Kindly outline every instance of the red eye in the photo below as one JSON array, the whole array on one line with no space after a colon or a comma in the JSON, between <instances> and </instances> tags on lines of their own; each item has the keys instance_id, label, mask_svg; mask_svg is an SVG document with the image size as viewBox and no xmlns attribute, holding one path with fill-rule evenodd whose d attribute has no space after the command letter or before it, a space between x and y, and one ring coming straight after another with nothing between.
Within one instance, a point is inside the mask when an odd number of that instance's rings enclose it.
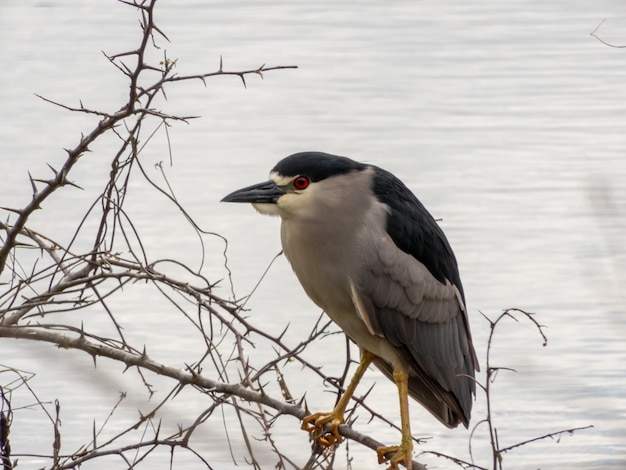
<instances>
[{"instance_id":1,"label":"red eye","mask_svg":"<svg viewBox=\"0 0 626 470\"><path fill-rule=\"evenodd\" d=\"M295 189L302 190L306 189L309 185L310 181L307 177L303 176L299 176L293 180L293 185Z\"/></svg>"}]
</instances>

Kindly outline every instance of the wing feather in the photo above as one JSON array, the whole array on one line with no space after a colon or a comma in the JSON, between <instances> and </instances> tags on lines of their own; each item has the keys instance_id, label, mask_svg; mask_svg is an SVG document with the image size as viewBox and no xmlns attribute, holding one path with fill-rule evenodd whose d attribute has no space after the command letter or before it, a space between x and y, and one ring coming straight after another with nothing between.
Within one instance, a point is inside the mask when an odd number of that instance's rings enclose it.
<instances>
[{"instance_id":1,"label":"wing feather","mask_svg":"<svg viewBox=\"0 0 626 470\"><path fill-rule=\"evenodd\" d=\"M376 246L369 250L358 281L352 287L359 314L373 334L384 337L397 348L406 363L410 364L413 380L410 384L410 393L446 425L453 426L460 422L468 424L475 384L470 378L474 373L473 354L464 322L465 308L459 289L448 280L444 283L436 279L420 261L399 249L386 233L376 237Z\"/></svg>"}]
</instances>

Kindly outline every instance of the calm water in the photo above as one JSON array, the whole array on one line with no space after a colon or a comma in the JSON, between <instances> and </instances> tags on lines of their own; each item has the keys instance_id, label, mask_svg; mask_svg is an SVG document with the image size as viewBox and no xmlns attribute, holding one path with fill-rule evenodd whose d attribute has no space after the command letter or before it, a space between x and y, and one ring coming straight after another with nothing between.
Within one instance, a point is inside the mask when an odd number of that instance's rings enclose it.
<instances>
[{"instance_id":1,"label":"calm water","mask_svg":"<svg viewBox=\"0 0 626 470\"><path fill-rule=\"evenodd\" d=\"M626 270L626 50L602 45L588 34L606 17L599 34L609 42L626 45L626 3L619 1L412 2L215 2L159 0L158 23L172 41L167 50L182 75L216 70L221 55L228 70L297 64L300 69L267 73L263 81L250 76L247 90L228 76L171 89L164 110L203 118L171 128L175 166L166 170L180 200L203 227L229 238L229 263L237 296L247 295L280 247L277 220L257 216L250 208L221 205L216 201L232 190L264 179L277 159L304 149L322 150L378 164L400 175L441 222L459 258L478 352L483 359L489 327L478 311L494 317L504 308L519 307L536 313L550 340L546 349L529 323L505 326L497 335L493 354L498 365L515 368L519 373L499 375L494 397L501 444L508 445L554 431L593 424L594 429L520 448L506 457L505 468L626 469L626 315L624 311ZM101 55L136 48L138 31L135 13L115 2L0 0L0 51L4 66L0 78L0 172L0 206L22 206L31 194L26 171L45 176L45 164L62 162L64 153L95 121L63 111L35 98L33 92L64 103L114 110L123 102L127 85ZM127 402L128 424L147 397L130 373L121 384L116 367L108 375L106 362L94 371L89 359L45 346L2 340L0 362L38 373L34 384L42 400L61 399L65 450L70 451L90 432L94 415L103 421L120 390L137 390ZM133 288L119 303L128 334L144 340L157 359L176 365L195 359L181 319ZM248 305L256 322L278 332L291 320L294 337L308 332L319 312L300 290L284 258L276 262ZM147 185L138 181L128 207L142 228L146 245L151 254L197 263L199 246L193 234ZM77 223L77 211L92 202L85 194L64 191L33 219L34 227L64 239ZM446 431L416 405L413 426L417 435L434 436L423 448L467 458L467 430ZM49 449L50 427L35 420L22 413L12 432L14 453ZM112 140L97 144L77 169L75 179L96 191L106 175ZM396 420L395 388L372 370L366 382L378 382L369 400L384 414ZM293 419L286 418L278 425L296 460L307 457L308 442ZM216 280L225 276L221 241L209 238L206 274ZM205 406L190 394L164 415L171 426ZM300 383L311 407L327 408L333 401L314 380ZM161 133L144 155L147 164L169 160ZM219 445L206 444L207 457L218 468L235 468ZM360 429L383 441L395 442L398 433L378 424L361 424ZM372 468L372 453L352 444L353 468ZM488 450L479 431L474 452L479 464L488 465ZM473 414L476 420L485 414L484 398L480 395ZM450 468L445 461L424 457L430 468ZM341 373L342 355L325 370ZM25 469L44 465L23 458ZM167 457L151 465L167 469ZM343 349L339 337L327 347ZM275 463L271 455L264 455L268 469ZM180 455L179 467L193 467Z\"/></svg>"}]
</instances>

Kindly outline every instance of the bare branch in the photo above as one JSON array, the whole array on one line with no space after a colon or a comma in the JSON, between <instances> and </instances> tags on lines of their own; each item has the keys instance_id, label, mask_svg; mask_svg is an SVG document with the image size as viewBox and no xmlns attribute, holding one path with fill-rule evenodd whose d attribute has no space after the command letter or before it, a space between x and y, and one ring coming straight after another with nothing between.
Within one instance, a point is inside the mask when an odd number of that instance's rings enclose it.
<instances>
[{"instance_id":1,"label":"bare branch","mask_svg":"<svg viewBox=\"0 0 626 470\"><path fill-rule=\"evenodd\" d=\"M593 37L603 44L610 47L615 48L626 48L626 45L616 45L609 43L608 42L604 40L596 34L602 26L606 21L606 19L603 19L598 25L589 35Z\"/></svg>"}]
</instances>

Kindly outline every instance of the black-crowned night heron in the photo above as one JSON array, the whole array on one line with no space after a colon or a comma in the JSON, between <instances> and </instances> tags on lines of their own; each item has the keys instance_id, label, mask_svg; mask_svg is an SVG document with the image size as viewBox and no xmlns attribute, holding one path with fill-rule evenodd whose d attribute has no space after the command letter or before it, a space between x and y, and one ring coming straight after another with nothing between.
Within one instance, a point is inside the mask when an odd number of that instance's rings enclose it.
<instances>
[{"instance_id":1,"label":"black-crowned night heron","mask_svg":"<svg viewBox=\"0 0 626 470\"><path fill-rule=\"evenodd\" d=\"M441 228L412 192L395 175L375 166L320 152L301 152L283 159L272 170L268 181L241 189L226 196L222 201L251 203L261 214L281 216L281 238L283 250L305 291L362 350L361 362L350 384L332 412L314 414L304 419L302 429L315 432L319 443L330 445L342 440L337 428L344 420L344 412L360 378L372 362L389 378L396 382L400 398L402 440L400 446L378 448L379 461L392 452L391 468L397 468L399 462L410 465L413 447L410 426L407 395L412 396L446 426L468 425L475 389L474 374L478 364L472 342L462 286L454 254ZM327 423L332 425L329 433L322 431Z\"/></svg>"}]
</instances>

